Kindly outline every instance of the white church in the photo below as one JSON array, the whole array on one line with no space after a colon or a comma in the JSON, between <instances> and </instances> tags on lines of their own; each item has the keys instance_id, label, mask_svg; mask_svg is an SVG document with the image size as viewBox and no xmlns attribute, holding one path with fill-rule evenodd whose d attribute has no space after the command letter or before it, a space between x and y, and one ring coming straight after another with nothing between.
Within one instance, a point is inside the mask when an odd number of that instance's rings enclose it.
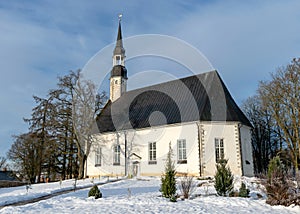
<instances>
[{"instance_id":1,"label":"white church","mask_svg":"<svg viewBox=\"0 0 300 214\"><path fill-rule=\"evenodd\" d=\"M166 159L170 144L172 149L173 157L177 173L187 173L194 176L214 176L216 169L216 163L223 158L228 159L228 165L234 175L254 176L251 140L251 125L249 121L234 101L217 71L212 71L134 90L127 92L127 71L125 67L125 52L122 39L121 24L119 19L118 33L116 44L113 54L113 65L110 78L110 99L96 119L97 127L92 137L93 141L91 151L87 159L87 176L91 177L108 176L161 176L164 171Z\"/></svg>"}]
</instances>

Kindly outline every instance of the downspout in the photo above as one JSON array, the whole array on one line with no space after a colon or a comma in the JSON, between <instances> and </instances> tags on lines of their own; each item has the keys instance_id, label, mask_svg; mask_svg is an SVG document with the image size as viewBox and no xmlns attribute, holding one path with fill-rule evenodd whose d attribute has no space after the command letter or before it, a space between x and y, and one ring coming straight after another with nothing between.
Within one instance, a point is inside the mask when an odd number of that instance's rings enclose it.
<instances>
[{"instance_id":1,"label":"downspout","mask_svg":"<svg viewBox=\"0 0 300 214\"><path fill-rule=\"evenodd\" d=\"M127 135L125 130L124 134L125 142L125 155L124 153L125 159L125 177L129 176L128 175L128 167L127 152Z\"/></svg>"},{"instance_id":2,"label":"downspout","mask_svg":"<svg viewBox=\"0 0 300 214\"><path fill-rule=\"evenodd\" d=\"M242 175L244 175L243 159L242 146L241 136L241 132L240 130L243 125L240 123L238 123L238 128L239 142L240 155L240 159L241 167Z\"/></svg>"},{"instance_id":3,"label":"downspout","mask_svg":"<svg viewBox=\"0 0 300 214\"><path fill-rule=\"evenodd\" d=\"M198 148L199 164L199 176L202 177L202 144L201 140L202 136L201 137L202 133L201 127L199 122L196 122L197 126L198 140Z\"/></svg>"}]
</instances>

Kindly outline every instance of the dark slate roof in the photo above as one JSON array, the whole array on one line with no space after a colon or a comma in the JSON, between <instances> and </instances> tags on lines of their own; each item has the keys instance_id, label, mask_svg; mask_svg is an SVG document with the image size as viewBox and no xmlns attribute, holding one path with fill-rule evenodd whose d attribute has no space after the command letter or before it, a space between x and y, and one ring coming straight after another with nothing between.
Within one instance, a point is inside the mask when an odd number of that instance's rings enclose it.
<instances>
[{"instance_id":1,"label":"dark slate roof","mask_svg":"<svg viewBox=\"0 0 300 214\"><path fill-rule=\"evenodd\" d=\"M111 77L117 76L121 76L125 78L126 80L127 78L127 68L126 70L125 66L119 65L115 65L111 71Z\"/></svg>"},{"instance_id":2,"label":"dark slate roof","mask_svg":"<svg viewBox=\"0 0 300 214\"><path fill-rule=\"evenodd\" d=\"M119 20L118 34L117 37L116 45L114 51L114 55L125 55L125 49L123 47L122 37L121 24Z\"/></svg>"},{"instance_id":3,"label":"dark slate roof","mask_svg":"<svg viewBox=\"0 0 300 214\"><path fill-rule=\"evenodd\" d=\"M97 133L110 132L120 130L135 129L161 125L195 121L232 121L239 122L250 127L252 126L249 121L237 105L231 96L216 70L215 71L205 73L176 80L159 84L126 92L120 98L113 102L109 101L96 119L98 129Z\"/></svg>"}]
</instances>

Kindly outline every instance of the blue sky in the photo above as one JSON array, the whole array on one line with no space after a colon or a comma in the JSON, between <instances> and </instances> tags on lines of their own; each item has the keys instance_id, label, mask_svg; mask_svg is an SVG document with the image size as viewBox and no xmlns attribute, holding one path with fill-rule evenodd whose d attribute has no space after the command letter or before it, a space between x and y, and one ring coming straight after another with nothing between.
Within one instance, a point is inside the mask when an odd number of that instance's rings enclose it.
<instances>
[{"instance_id":1,"label":"blue sky","mask_svg":"<svg viewBox=\"0 0 300 214\"><path fill-rule=\"evenodd\" d=\"M0 156L5 155L13 141L12 135L27 132L27 126L21 119L30 117L31 110L34 105L32 95L44 97L49 89L54 88L57 82L57 76L65 75L69 71L84 67L87 61L100 50L111 43L115 42L117 30L117 13L123 13L122 27L123 31L123 38L143 34L160 34L172 36L185 41L201 51L219 72L232 95L239 105L248 97L255 93L259 81L269 79L269 73L279 67L288 63L295 57L300 57L300 30L299 26L300 14L300 1L295 0L245 1L198 0L184 1L169 0L165 1L116 0L108 1L44 0L20 1L0 1L0 64L1 68L0 91L1 102L0 115L1 119L0 128ZM137 71L144 65L143 69L158 69L159 61L152 67L146 68L143 62L131 60L127 67L130 76L130 71Z\"/></svg>"}]
</instances>

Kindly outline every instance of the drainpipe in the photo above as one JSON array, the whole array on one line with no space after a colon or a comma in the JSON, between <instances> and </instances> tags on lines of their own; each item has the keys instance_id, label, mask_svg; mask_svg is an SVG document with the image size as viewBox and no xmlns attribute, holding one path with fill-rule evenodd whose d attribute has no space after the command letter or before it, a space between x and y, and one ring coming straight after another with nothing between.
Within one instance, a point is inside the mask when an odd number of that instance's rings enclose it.
<instances>
[{"instance_id":1,"label":"drainpipe","mask_svg":"<svg viewBox=\"0 0 300 214\"><path fill-rule=\"evenodd\" d=\"M197 126L198 140L198 147L199 155L198 153L199 159L199 176L202 177L202 144L201 140L202 136L202 132L201 127L199 122L196 122Z\"/></svg>"},{"instance_id":2,"label":"drainpipe","mask_svg":"<svg viewBox=\"0 0 300 214\"><path fill-rule=\"evenodd\" d=\"M126 132L124 132L125 144L125 177L129 176L128 175L128 167L127 152L127 148L128 150L127 145L127 136Z\"/></svg>"},{"instance_id":3,"label":"drainpipe","mask_svg":"<svg viewBox=\"0 0 300 214\"><path fill-rule=\"evenodd\" d=\"M240 123L238 123L238 129L239 141L240 155L240 159L241 167L242 175L244 175L243 159L242 148L241 133L241 132L240 130L243 125Z\"/></svg>"}]
</instances>

